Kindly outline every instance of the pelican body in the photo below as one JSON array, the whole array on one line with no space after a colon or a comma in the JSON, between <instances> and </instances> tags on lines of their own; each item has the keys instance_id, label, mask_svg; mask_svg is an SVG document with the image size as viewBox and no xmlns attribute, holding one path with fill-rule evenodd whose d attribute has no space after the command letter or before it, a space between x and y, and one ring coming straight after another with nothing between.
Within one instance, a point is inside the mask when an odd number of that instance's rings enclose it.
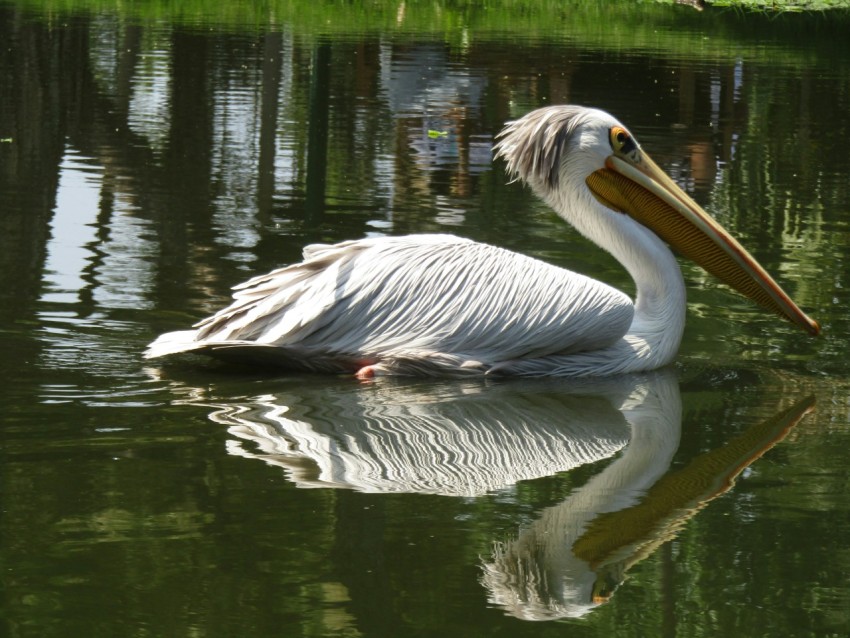
<instances>
[{"instance_id":1,"label":"pelican body","mask_svg":"<svg viewBox=\"0 0 850 638\"><path fill-rule=\"evenodd\" d=\"M576 106L551 106L534 111L506 125L495 148L511 176L523 182L583 235L613 255L636 281L636 300L609 286L579 274L500 248L449 235L418 235L371 238L305 248L303 261L252 279L234 288L234 303L188 330L163 334L147 349L146 358L195 351L222 359L278 365L287 368L336 373L466 376L483 374L589 376L637 372L658 368L674 360L685 324L686 292L680 268L668 244L743 294L814 335L820 327L799 308L753 257L655 164L621 123L604 111Z\"/></svg>"}]
</instances>

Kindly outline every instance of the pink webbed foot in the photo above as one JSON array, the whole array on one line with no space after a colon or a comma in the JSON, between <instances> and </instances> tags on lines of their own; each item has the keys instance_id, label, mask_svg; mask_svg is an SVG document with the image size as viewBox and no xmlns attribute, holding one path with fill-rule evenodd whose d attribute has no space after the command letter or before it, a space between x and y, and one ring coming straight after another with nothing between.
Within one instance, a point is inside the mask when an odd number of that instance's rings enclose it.
<instances>
[{"instance_id":1,"label":"pink webbed foot","mask_svg":"<svg viewBox=\"0 0 850 638\"><path fill-rule=\"evenodd\" d=\"M362 380L368 380L374 378L376 375L376 366L372 365L368 365L359 369L355 374L355 378Z\"/></svg>"}]
</instances>

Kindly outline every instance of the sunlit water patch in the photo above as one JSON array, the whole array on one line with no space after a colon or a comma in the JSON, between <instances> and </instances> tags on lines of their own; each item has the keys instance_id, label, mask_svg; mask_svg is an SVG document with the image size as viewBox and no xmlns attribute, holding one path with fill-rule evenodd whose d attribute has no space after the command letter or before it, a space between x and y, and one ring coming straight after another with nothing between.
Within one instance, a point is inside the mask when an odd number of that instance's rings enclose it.
<instances>
[{"instance_id":1,"label":"sunlit water patch","mask_svg":"<svg viewBox=\"0 0 850 638\"><path fill-rule=\"evenodd\" d=\"M69 303L79 302L81 292L89 285L91 277L88 271L95 256L91 247L97 240L97 219L99 211L102 169L88 159L69 149L60 168L60 178L57 192L56 207L51 224L51 239L47 247L47 260L45 266L45 293L42 300Z\"/></svg>"},{"instance_id":2,"label":"sunlit water patch","mask_svg":"<svg viewBox=\"0 0 850 638\"><path fill-rule=\"evenodd\" d=\"M163 151L170 128L170 119L169 106L171 95L171 52L167 32L163 33L155 32L156 37L151 42L145 41L146 48L139 55L132 83L128 122L130 129L145 137L153 149Z\"/></svg>"},{"instance_id":3,"label":"sunlit water patch","mask_svg":"<svg viewBox=\"0 0 850 638\"><path fill-rule=\"evenodd\" d=\"M38 400L46 404L58 404L77 401L89 405L150 405L151 386L136 364L139 346L130 336L138 333L139 325L131 319L111 315L126 310L130 315L150 305L148 295L153 275L148 224L133 215L134 210L121 193L107 192L102 170L93 159L82 156L72 149L67 149L61 168L55 208L51 224L51 238L48 242L42 293L35 319L38 326L36 334L41 343L38 356L39 365L48 381L41 386ZM112 209L104 211L102 203L107 196Z\"/></svg>"},{"instance_id":4,"label":"sunlit water patch","mask_svg":"<svg viewBox=\"0 0 850 638\"><path fill-rule=\"evenodd\" d=\"M211 163L212 179L216 187L214 216L218 241L237 250L255 245L258 239L258 232L253 223L245 223L245 218L256 210L257 182L260 138L262 123L260 59L252 56L244 58L247 62L237 69L224 69L213 98L216 105ZM248 48L248 42L234 41L233 45ZM272 136L276 128L274 121L264 123L271 128ZM256 54L255 49L249 49L252 54Z\"/></svg>"}]
</instances>

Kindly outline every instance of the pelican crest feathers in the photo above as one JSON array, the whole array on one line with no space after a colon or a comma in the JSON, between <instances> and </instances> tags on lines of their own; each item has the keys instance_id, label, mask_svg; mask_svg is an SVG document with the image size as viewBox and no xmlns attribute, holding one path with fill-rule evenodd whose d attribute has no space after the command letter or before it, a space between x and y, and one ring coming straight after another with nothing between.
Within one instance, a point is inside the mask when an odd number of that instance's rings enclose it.
<instances>
[{"instance_id":1,"label":"pelican crest feathers","mask_svg":"<svg viewBox=\"0 0 850 638\"><path fill-rule=\"evenodd\" d=\"M573 141L582 125L588 122L590 118L602 112L573 105L540 108L517 120L509 122L497 137L498 141L494 148L496 157L504 159L507 165L506 170L514 180L518 179L527 183L545 185L552 190L558 188L564 154Z\"/></svg>"}]
</instances>

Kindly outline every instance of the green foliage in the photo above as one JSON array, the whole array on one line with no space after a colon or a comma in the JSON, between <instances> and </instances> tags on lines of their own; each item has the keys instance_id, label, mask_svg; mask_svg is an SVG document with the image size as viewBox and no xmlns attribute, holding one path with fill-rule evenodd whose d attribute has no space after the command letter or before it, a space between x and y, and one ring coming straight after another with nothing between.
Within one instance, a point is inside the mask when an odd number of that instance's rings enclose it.
<instances>
[{"instance_id":1,"label":"green foliage","mask_svg":"<svg viewBox=\"0 0 850 638\"><path fill-rule=\"evenodd\" d=\"M771 12L779 12L822 11L832 9L847 9L850 5L847 0L714 0L711 4L716 7L736 7Z\"/></svg>"},{"instance_id":2,"label":"green foliage","mask_svg":"<svg viewBox=\"0 0 850 638\"><path fill-rule=\"evenodd\" d=\"M18 0L18 6L55 19L62 15L85 13L116 16L123 21L142 24L160 22L193 26L211 31L293 31L302 38L338 41L366 34L428 37L444 41L457 50L465 50L477 42L506 41L530 42L561 41L566 37L583 48L621 52L630 50L661 52L666 54L715 61L742 57L767 59L774 64L780 57L792 65L796 47L786 46L797 39L800 27L791 11L833 9L814 26L819 32L819 40L825 47L832 43L843 47L850 24L850 0L717 0L708 4L705 12L677 4L675 0L631 1L589 0L445 0L434 2L391 0L352 0L344 3L331 0L266 0L257 2L204 0L132 2L112 0ZM770 42L776 40L777 50L765 49L765 38L742 38L737 26L736 11L729 8L759 11L772 25L764 29Z\"/></svg>"}]
</instances>

